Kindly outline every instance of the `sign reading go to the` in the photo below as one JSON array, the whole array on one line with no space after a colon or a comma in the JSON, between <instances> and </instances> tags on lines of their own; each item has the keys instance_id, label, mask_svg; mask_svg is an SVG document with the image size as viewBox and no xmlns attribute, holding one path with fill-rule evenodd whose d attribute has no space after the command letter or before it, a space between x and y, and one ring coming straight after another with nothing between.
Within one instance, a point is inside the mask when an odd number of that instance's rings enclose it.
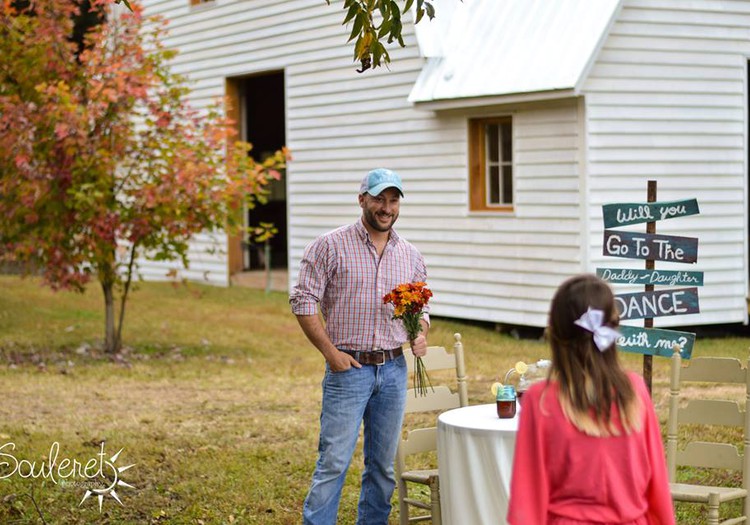
<instances>
[{"instance_id":1,"label":"sign reading go to the","mask_svg":"<svg viewBox=\"0 0 750 525\"><path fill-rule=\"evenodd\" d=\"M604 227L608 228L648 222L652 222L691 215L699 214L698 204L696 199L665 202L637 203L620 203L603 205Z\"/></svg>"},{"instance_id":2,"label":"sign reading go to the","mask_svg":"<svg viewBox=\"0 0 750 525\"><path fill-rule=\"evenodd\" d=\"M680 352L683 359L690 359L695 341L695 334L687 332L620 325L618 329L621 335L616 342L618 348L624 351L649 355L656 355L666 357L672 357L674 344L680 345Z\"/></svg>"},{"instance_id":3,"label":"sign reading go to the","mask_svg":"<svg viewBox=\"0 0 750 525\"><path fill-rule=\"evenodd\" d=\"M685 263L693 263L697 262L698 238L664 235L648 234L604 229L603 255L633 259L645 259Z\"/></svg>"},{"instance_id":4,"label":"sign reading go to the","mask_svg":"<svg viewBox=\"0 0 750 525\"><path fill-rule=\"evenodd\" d=\"M616 294L615 303L620 315L620 320L648 318L699 313L698 288L681 288L655 291L624 294Z\"/></svg>"},{"instance_id":5,"label":"sign reading go to the","mask_svg":"<svg viewBox=\"0 0 750 525\"><path fill-rule=\"evenodd\" d=\"M693 271L654 270L638 269L610 268L596 268L597 276L610 283L619 284L656 285L679 286L703 286L703 272Z\"/></svg>"}]
</instances>

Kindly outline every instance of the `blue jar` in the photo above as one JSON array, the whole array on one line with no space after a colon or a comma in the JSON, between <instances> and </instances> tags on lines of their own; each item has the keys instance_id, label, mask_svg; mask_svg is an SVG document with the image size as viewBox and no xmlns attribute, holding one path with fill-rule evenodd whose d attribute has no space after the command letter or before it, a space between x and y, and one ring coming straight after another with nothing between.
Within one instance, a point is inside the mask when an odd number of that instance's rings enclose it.
<instances>
[{"instance_id":1,"label":"blue jar","mask_svg":"<svg viewBox=\"0 0 750 525\"><path fill-rule=\"evenodd\" d=\"M516 411L516 392L514 386L505 386L501 389L498 389L496 397L497 413L499 418L511 418L515 417Z\"/></svg>"}]
</instances>

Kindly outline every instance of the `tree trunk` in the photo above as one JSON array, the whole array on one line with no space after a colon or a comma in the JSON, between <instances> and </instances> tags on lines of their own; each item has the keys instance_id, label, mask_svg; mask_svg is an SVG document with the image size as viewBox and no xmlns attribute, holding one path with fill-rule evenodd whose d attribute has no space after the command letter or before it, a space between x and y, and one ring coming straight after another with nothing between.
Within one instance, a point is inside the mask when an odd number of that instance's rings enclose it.
<instances>
[{"instance_id":1,"label":"tree trunk","mask_svg":"<svg viewBox=\"0 0 750 525\"><path fill-rule=\"evenodd\" d=\"M105 301L105 351L108 353L116 353L119 349L119 342L116 337L114 299L114 283L110 281L102 281L101 284Z\"/></svg>"},{"instance_id":2,"label":"tree trunk","mask_svg":"<svg viewBox=\"0 0 750 525\"><path fill-rule=\"evenodd\" d=\"M105 352L112 354L119 352L122 347L122 331L127 300L134 271L137 243L133 243L130 248L124 284L120 280L118 274L118 268L115 262L114 248L112 252L111 263L101 265L98 269L99 278L103 293L105 302ZM119 318L117 320L115 304L115 290L120 284L124 285L120 291L120 303Z\"/></svg>"}]
</instances>

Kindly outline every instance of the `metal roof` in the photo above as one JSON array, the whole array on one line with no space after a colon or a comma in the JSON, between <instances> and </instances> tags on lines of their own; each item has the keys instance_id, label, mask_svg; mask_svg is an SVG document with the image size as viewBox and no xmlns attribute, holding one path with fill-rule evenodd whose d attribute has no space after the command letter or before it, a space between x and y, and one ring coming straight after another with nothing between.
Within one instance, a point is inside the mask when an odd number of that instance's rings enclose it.
<instances>
[{"instance_id":1,"label":"metal roof","mask_svg":"<svg viewBox=\"0 0 750 525\"><path fill-rule=\"evenodd\" d=\"M570 90L575 94L583 81L620 8L621 0L462 0L435 0L436 16L432 21L425 19L415 26L421 53L428 59L409 96L411 103L421 103L462 99Z\"/></svg>"}]
</instances>

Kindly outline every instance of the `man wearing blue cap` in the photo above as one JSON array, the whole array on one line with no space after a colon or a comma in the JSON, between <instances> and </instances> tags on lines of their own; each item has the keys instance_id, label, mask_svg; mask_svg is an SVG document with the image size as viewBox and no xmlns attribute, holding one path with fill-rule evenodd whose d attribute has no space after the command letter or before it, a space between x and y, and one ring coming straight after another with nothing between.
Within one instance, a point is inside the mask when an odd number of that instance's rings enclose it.
<instances>
[{"instance_id":1,"label":"man wearing blue cap","mask_svg":"<svg viewBox=\"0 0 750 525\"><path fill-rule=\"evenodd\" d=\"M423 257L414 246L397 234L392 228L399 215L400 199L404 194L400 176L394 171L380 168L370 171L362 180L358 197L363 216L356 223L336 229L319 237L306 248L301 263L298 281L290 295L290 303L304 333L326 360L320 423L319 455L309 492L304 502L303 520L306 525L335 525L344 480L357 441L360 425L364 423L364 469L358 509L358 525L387 525L395 483L393 463L399 439L405 403L407 369L402 348L408 337L401 321L392 319L394 307L383 302L383 297L399 284L426 281L426 269ZM410 342L413 353L419 357L426 353L429 316L425 311L421 335ZM325 321L325 326L317 314L318 305Z\"/></svg>"}]
</instances>

